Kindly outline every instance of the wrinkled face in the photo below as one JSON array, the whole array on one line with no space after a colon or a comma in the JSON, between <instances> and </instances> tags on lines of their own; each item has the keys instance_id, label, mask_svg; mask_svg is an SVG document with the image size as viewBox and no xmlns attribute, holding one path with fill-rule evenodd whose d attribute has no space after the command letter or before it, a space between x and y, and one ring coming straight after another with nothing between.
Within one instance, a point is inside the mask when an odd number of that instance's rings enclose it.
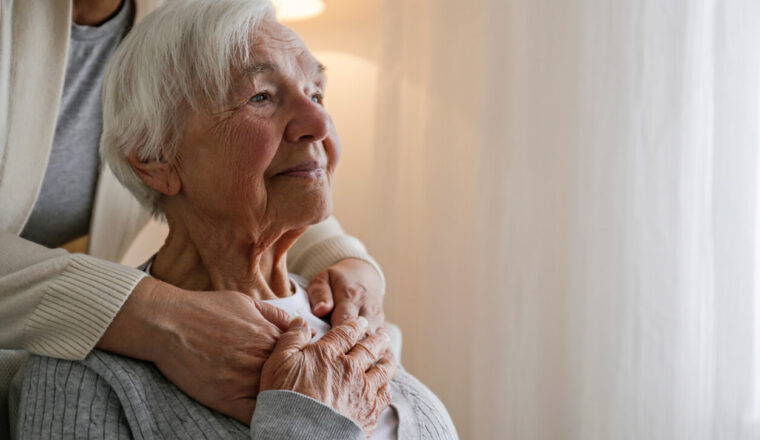
<instances>
[{"instance_id":1,"label":"wrinkled face","mask_svg":"<svg viewBox=\"0 0 760 440\"><path fill-rule=\"evenodd\" d=\"M331 191L334 169L340 156L340 147L331 119L322 104L325 82L323 67L312 56L303 42L292 31L275 22L265 22L257 31L252 64L236 76L229 104L218 113L199 112L189 116L179 149L178 172L183 187L179 197L197 214L212 221L229 221L255 235L267 231L297 229L327 218L332 208Z\"/></svg>"}]
</instances>

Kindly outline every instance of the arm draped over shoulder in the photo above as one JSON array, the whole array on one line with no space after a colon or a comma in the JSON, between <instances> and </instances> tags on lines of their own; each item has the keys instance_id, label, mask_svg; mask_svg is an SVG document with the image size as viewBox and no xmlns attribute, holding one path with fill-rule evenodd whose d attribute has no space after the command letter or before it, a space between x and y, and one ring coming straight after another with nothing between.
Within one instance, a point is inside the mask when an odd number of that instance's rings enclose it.
<instances>
[{"instance_id":1,"label":"arm draped over shoulder","mask_svg":"<svg viewBox=\"0 0 760 440\"><path fill-rule=\"evenodd\" d=\"M8 232L0 231L0 321L4 322L0 329L0 349L23 349L35 353L63 359L82 359L91 351L136 285L145 275L142 271L82 254L72 254L60 249L52 250L28 241ZM296 244L288 262L294 272L308 279L343 258L359 258L372 264L382 276L381 270L368 254L360 241L345 234L336 220L332 217L322 223L311 227Z\"/></svg>"}]
</instances>

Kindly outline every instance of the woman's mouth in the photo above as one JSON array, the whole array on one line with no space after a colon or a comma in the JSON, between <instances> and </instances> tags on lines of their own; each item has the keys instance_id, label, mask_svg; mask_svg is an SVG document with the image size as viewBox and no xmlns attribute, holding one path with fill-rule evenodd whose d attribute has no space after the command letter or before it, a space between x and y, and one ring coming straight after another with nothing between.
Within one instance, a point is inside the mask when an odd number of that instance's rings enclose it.
<instances>
[{"instance_id":1,"label":"woman's mouth","mask_svg":"<svg viewBox=\"0 0 760 440\"><path fill-rule=\"evenodd\" d=\"M300 163L283 171L276 174L275 177L287 177L314 180L322 178L325 174L325 166L314 160L313 160Z\"/></svg>"}]
</instances>

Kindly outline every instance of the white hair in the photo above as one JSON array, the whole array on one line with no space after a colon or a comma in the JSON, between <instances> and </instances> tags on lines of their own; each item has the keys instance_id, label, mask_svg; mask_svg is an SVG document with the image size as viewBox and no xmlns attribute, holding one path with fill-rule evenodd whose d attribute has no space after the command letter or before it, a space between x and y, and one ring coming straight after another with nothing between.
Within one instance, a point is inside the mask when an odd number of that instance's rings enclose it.
<instances>
[{"instance_id":1,"label":"white hair","mask_svg":"<svg viewBox=\"0 0 760 440\"><path fill-rule=\"evenodd\" d=\"M234 71L248 64L256 28L264 20L275 20L274 9L269 0L171 0L148 15L128 33L115 52L107 68L103 86L103 131L100 144L100 154L119 180L156 216L162 216L159 200L160 193L145 184L129 163L128 158L134 151L142 161L165 161L175 156L188 112L223 102L229 93Z\"/></svg>"}]
</instances>

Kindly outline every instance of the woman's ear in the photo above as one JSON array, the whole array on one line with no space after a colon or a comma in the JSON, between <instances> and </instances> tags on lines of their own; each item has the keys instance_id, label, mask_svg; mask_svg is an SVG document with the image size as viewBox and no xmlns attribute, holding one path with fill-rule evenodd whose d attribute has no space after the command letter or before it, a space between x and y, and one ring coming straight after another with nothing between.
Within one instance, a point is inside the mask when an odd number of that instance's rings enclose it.
<instances>
[{"instance_id":1,"label":"woman's ear","mask_svg":"<svg viewBox=\"0 0 760 440\"><path fill-rule=\"evenodd\" d=\"M166 161L142 161L137 157L137 153L134 149L130 154L128 158L131 165L141 178L148 186L165 195L176 195L181 190L181 181L174 165Z\"/></svg>"}]
</instances>

